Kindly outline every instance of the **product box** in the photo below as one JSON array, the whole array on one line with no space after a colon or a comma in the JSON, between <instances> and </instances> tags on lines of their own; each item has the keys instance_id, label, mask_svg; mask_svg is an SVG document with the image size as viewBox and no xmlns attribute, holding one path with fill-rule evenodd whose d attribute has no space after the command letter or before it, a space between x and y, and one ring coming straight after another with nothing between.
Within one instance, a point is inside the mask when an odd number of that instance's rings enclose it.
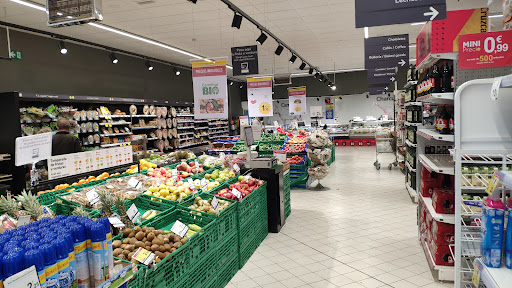
<instances>
[{"instance_id":1,"label":"product box","mask_svg":"<svg viewBox=\"0 0 512 288\"><path fill-rule=\"evenodd\" d=\"M455 194L453 189L439 188L434 188L432 198L433 206L436 212L442 214L455 214Z\"/></svg>"},{"instance_id":2,"label":"product box","mask_svg":"<svg viewBox=\"0 0 512 288\"><path fill-rule=\"evenodd\" d=\"M434 220L432 223L431 232L432 237L432 241L433 241L439 245L447 245L454 244L455 242L455 226L452 224L445 223Z\"/></svg>"},{"instance_id":3,"label":"product box","mask_svg":"<svg viewBox=\"0 0 512 288\"><path fill-rule=\"evenodd\" d=\"M420 191L422 196L427 198L431 198L433 194L435 188L438 188L442 186L442 182L438 179L424 179L422 176L420 187Z\"/></svg>"},{"instance_id":4,"label":"product box","mask_svg":"<svg viewBox=\"0 0 512 288\"><path fill-rule=\"evenodd\" d=\"M504 233L505 205L499 200L494 201L487 197L484 201L482 217L481 218L481 240L482 262L487 266L493 268L497 268L501 267L501 262L502 252Z\"/></svg>"},{"instance_id":5,"label":"product box","mask_svg":"<svg viewBox=\"0 0 512 288\"><path fill-rule=\"evenodd\" d=\"M440 245L432 241L428 242L430 243L429 247L431 252L434 259L434 263L437 265L448 266L454 266L454 260L452 254L448 245Z\"/></svg>"}]
</instances>

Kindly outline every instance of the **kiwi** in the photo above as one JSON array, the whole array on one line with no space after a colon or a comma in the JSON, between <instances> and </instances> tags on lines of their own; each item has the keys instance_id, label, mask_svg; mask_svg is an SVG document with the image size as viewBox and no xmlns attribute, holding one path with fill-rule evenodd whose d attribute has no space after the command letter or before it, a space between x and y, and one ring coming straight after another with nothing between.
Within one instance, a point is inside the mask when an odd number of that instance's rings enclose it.
<instances>
[{"instance_id":1,"label":"kiwi","mask_svg":"<svg viewBox=\"0 0 512 288\"><path fill-rule=\"evenodd\" d=\"M165 251L162 252L169 251L171 251L169 250L173 247L171 245L167 243L168 244L164 244Z\"/></svg>"},{"instance_id":2,"label":"kiwi","mask_svg":"<svg viewBox=\"0 0 512 288\"><path fill-rule=\"evenodd\" d=\"M129 244L129 238L125 238L124 240L123 238L122 244Z\"/></svg>"},{"instance_id":3,"label":"kiwi","mask_svg":"<svg viewBox=\"0 0 512 288\"><path fill-rule=\"evenodd\" d=\"M136 235L135 236L136 240L140 241L145 237L145 233L141 231L139 233L138 231Z\"/></svg>"},{"instance_id":4,"label":"kiwi","mask_svg":"<svg viewBox=\"0 0 512 288\"><path fill-rule=\"evenodd\" d=\"M146 233L147 229L147 227L142 227L142 230L141 231L145 233Z\"/></svg>"},{"instance_id":5,"label":"kiwi","mask_svg":"<svg viewBox=\"0 0 512 288\"><path fill-rule=\"evenodd\" d=\"M175 242L173 246L174 246L174 248L178 249L179 248L183 245L182 244L181 242Z\"/></svg>"},{"instance_id":6,"label":"kiwi","mask_svg":"<svg viewBox=\"0 0 512 288\"><path fill-rule=\"evenodd\" d=\"M133 252L135 249L135 245L127 245L126 250L129 250L127 251Z\"/></svg>"},{"instance_id":7,"label":"kiwi","mask_svg":"<svg viewBox=\"0 0 512 288\"><path fill-rule=\"evenodd\" d=\"M153 239L152 244L161 245L163 245L164 244L163 239L158 238L154 238L156 239Z\"/></svg>"},{"instance_id":8,"label":"kiwi","mask_svg":"<svg viewBox=\"0 0 512 288\"><path fill-rule=\"evenodd\" d=\"M187 243L187 240L185 239L181 239L181 242L183 245Z\"/></svg>"},{"instance_id":9,"label":"kiwi","mask_svg":"<svg viewBox=\"0 0 512 288\"><path fill-rule=\"evenodd\" d=\"M161 259L164 259L166 257L165 254L159 251L157 251L156 250L155 255Z\"/></svg>"},{"instance_id":10,"label":"kiwi","mask_svg":"<svg viewBox=\"0 0 512 288\"><path fill-rule=\"evenodd\" d=\"M118 257L120 255L124 255L123 253L123 249L119 248L116 248L113 252L113 256L116 257Z\"/></svg>"},{"instance_id":11,"label":"kiwi","mask_svg":"<svg viewBox=\"0 0 512 288\"><path fill-rule=\"evenodd\" d=\"M153 244L151 247L151 251L158 251L159 249L159 245Z\"/></svg>"},{"instance_id":12,"label":"kiwi","mask_svg":"<svg viewBox=\"0 0 512 288\"><path fill-rule=\"evenodd\" d=\"M144 244L146 246L150 246L153 244L149 241L145 241Z\"/></svg>"},{"instance_id":13,"label":"kiwi","mask_svg":"<svg viewBox=\"0 0 512 288\"><path fill-rule=\"evenodd\" d=\"M131 238L135 237L136 233L137 232L133 231L127 236L130 238Z\"/></svg>"},{"instance_id":14,"label":"kiwi","mask_svg":"<svg viewBox=\"0 0 512 288\"><path fill-rule=\"evenodd\" d=\"M113 248L116 249L121 247L122 243L120 240L114 240L112 243Z\"/></svg>"},{"instance_id":15,"label":"kiwi","mask_svg":"<svg viewBox=\"0 0 512 288\"><path fill-rule=\"evenodd\" d=\"M164 258L171 254L168 250L167 252L163 253L165 254L165 257Z\"/></svg>"},{"instance_id":16,"label":"kiwi","mask_svg":"<svg viewBox=\"0 0 512 288\"><path fill-rule=\"evenodd\" d=\"M123 250L123 254L126 256L128 256L129 255L131 251L127 250Z\"/></svg>"},{"instance_id":17,"label":"kiwi","mask_svg":"<svg viewBox=\"0 0 512 288\"><path fill-rule=\"evenodd\" d=\"M166 244L170 243L170 241L168 237L164 237L164 244Z\"/></svg>"},{"instance_id":18,"label":"kiwi","mask_svg":"<svg viewBox=\"0 0 512 288\"><path fill-rule=\"evenodd\" d=\"M130 244L123 244L119 247L124 250L125 250L126 246Z\"/></svg>"},{"instance_id":19,"label":"kiwi","mask_svg":"<svg viewBox=\"0 0 512 288\"><path fill-rule=\"evenodd\" d=\"M135 238L130 238L129 240L129 244L134 245L135 243L136 241L137 243L137 239Z\"/></svg>"},{"instance_id":20,"label":"kiwi","mask_svg":"<svg viewBox=\"0 0 512 288\"><path fill-rule=\"evenodd\" d=\"M173 247L174 248L171 248L170 252L172 253L173 252L177 250L177 249Z\"/></svg>"},{"instance_id":21,"label":"kiwi","mask_svg":"<svg viewBox=\"0 0 512 288\"><path fill-rule=\"evenodd\" d=\"M141 240L139 240L143 242L147 241L147 237L145 237Z\"/></svg>"},{"instance_id":22,"label":"kiwi","mask_svg":"<svg viewBox=\"0 0 512 288\"><path fill-rule=\"evenodd\" d=\"M155 263L157 264L161 262L161 259L157 258L156 260L155 258Z\"/></svg>"},{"instance_id":23,"label":"kiwi","mask_svg":"<svg viewBox=\"0 0 512 288\"><path fill-rule=\"evenodd\" d=\"M153 232L149 232L151 233L148 233L147 238L148 241L153 241L154 237L155 239L155 234Z\"/></svg>"},{"instance_id":24,"label":"kiwi","mask_svg":"<svg viewBox=\"0 0 512 288\"><path fill-rule=\"evenodd\" d=\"M134 229L135 232L137 233L142 231L142 228L139 226L135 226Z\"/></svg>"},{"instance_id":25,"label":"kiwi","mask_svg":"<svg viewBox=\"0 0 512 288\"><path fill-rule=\"evenodd\" d=\"M135 253L136 252L131 252L127 257L129 258L127 259L132 259L132 258Z\"/></svg>"},{"instance_id":26,"label":"kiwi","mask_svg":"<svg viewBox=\"0 0 512 288\"><path fill-rule=\"evenodd\" d=\"M162 252L163 252L167 251L164 245L160 245L159 247L159 251Z\"/></svg>"},{"instance_id":27,"label":"kiwi","mask_svg":"<svg viewBox=\"0 0 512 288\"><path fill-rule=\"evenodd\" d=\"M151 251L151 247L152 246L148 245L144 247L146 248L145 249L149 251Z\"/></svg>"},{"instance_id":28,"label":"kiwi","mask_svg":"<svg viewBox=\"0 0 512 288\"><path fill-rule=\"evenodd\" d=\"M132 231L132 229L128 228L124 228L126 229L123 229L123 234L126 238Z\"/></svg>"},{"instance_id":29,"label":"kiwi","mask_svg":"<svg viewBox=\"0 0 512 288\"><path fill-rule=\"evenodd\" d=\"M145 246L145 243L141 241L136 241L138 242L134 242L136 243L134 244L136 248L143 247Z\"/></svg>"},{"instance_id":30,"label":"kiwi","mask_svg":"<svg viewBox=\"0 0 512 288\"><path fill-rule=\"evenodd\" d=\"M159 235L165 235L165 232L162 230L156 230L155 233Z\"/></svg>"}]
</instances>

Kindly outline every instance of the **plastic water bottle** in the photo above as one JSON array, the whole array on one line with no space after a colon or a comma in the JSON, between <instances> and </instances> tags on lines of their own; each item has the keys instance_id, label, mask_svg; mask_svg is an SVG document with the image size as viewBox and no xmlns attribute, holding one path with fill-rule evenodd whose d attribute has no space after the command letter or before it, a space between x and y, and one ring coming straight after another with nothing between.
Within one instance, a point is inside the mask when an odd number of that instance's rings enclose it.
<instances>
[{"instance_id":1,"label":"plastic water bottle","mask_svg":"<svg viewBox=\"0 0 512 288\"><path fill-rule=\"evenodd\" d=\"M29 251L25 252L24 259L24 263L26 268L28 268L34 265L38 274L40 284L41 288L46 288L46 277L45 270L43 253L41 251L37 250L27 250Z\"/></svg>"},{"instance_id":2,"label":"plastic water bottle","mask_svg":"<svg viewBox=\"0 0 512 288\"><path fill-rule=\"evenodd\" d=\"M76 268L77 272L76 276L78 284L78 288L89 288L90 286L89 280L90 280L89 270L89 266L87 250L86 243L85 230L83 226L79 224L74 225L70 226L70 230L72 233L74 245L74 249L76 262Z\"/></svg>"},{"instance_id":3,"label":"plastic water bottle","mask_svg":"<svg viewBox=\"0 0 512 288\"><path fill-rule=\"evenodd\" d=\"M56 258L56 251L54 245L50 243L40 245L39 250L43 252L46 280L46 288L60 288L59 283L59 276L57 263Z\"/></svg>"},{"instance_id":4,"label":"plastic water bottle","mask_svg":"<svg viewBox=\"0 0 512 288\"><path fill-rule=\"evenodd\" d=\"M94 223L90 225L90 230L92 253L93 261L94 283L95 281L94 287L98 286L105 281L104 269L105 265L103 252L104 254L103 244L106 240L106 234L103 225L98 223Z\"/></svg>"}]
</instances>

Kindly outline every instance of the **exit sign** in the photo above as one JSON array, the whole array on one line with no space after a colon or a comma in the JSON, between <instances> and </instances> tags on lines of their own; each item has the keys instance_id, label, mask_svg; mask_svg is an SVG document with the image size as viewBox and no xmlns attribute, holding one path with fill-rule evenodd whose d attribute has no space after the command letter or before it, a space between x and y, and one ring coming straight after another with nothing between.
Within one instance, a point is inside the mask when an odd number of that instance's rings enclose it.
<instances>
[{"instance_id":1,"label":"exit sign","mask_svg":"<svg viewBox=\"0 0 512 288\"><path fill-rule=\"evenodd\" d=\"M11 50L10 54L10 58L13 59L23 60L22 59L22 53L21 51Z\"/></svg>"}]
</instances>

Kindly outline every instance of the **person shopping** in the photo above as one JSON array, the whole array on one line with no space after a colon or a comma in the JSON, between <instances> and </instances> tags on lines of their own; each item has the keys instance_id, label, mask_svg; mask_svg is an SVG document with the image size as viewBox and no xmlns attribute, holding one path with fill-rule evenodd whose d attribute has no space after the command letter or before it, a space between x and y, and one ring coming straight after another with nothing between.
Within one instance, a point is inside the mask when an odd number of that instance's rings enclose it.
<instances>
[{"instance_id":1,"label":"person shopping","mask_svg":"<svg viewBox=\"0 0 512 288\"><path fill-rule=\"evenodd\" d=\"M70 133L71 124L70 124L69 120L61 118L57 122L57 126L58 132L53 136L52 145L52 155L54 156L68 154L73 153L82 152L82 148L79 139L71 134Z\"/></svg>"}]
</instances>

